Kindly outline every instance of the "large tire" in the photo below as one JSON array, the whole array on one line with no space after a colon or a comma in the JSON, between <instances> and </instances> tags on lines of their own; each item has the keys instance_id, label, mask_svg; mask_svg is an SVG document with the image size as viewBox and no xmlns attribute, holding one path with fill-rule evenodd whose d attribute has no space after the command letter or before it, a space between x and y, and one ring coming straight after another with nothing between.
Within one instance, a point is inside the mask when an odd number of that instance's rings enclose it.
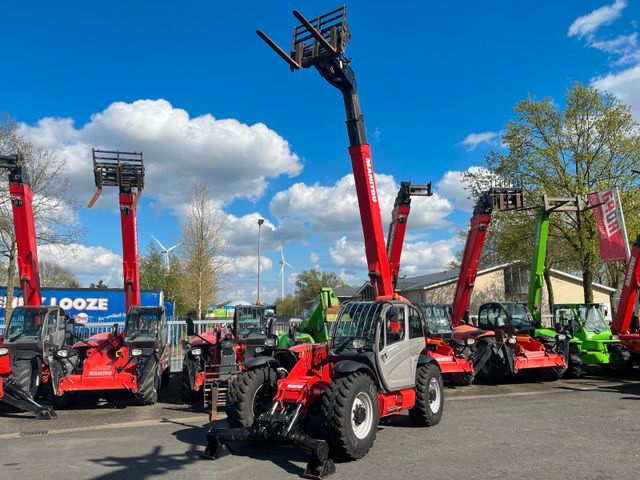
<instances>
[{"instance_id":1,"label":"large tire","mask_svg":"<svg viewBox=\"0 0 640 480\"><path fill-rule=\"evenodd\" d=\"M624 375L629 373L633 367L634 364L632 356L624 345L617 343L609 344L610 361L606 368L612 375Z\"/></svg>"},{"instance_id":2,"label":"large tire","mask_svg":"<svg viewBox=\"0 0 640 480\"><path fill-rule=\"evenodd\" d=\"M577 378L583 375L584 373L581 356L576 348L570 347L568 366L565 376L569 378Z\"/></svg>"},{"instance_id":3,"label":"large tire","mask_svg":"<svg viewBox=\"0 0 640 480\"><path fill-rule=\"evenodd\" d=\"M185 364L182 371L181 386L181 390L182 400L186 403L192 403L198 400L201 395L201 391L193 391L188 369Z\"/></svg>"},{"instance_id":4,"label":"large tire","mask_svg":"<svg viewBox=\"0 0 640 480\"><path fill-rule=\"evenodd\" d=\"M21 387L23 391L27 392L35 399L37 396L41 381L41 365L39 357L34 359L24 360L18 360L14 361L11 370L11 378Z\"/></svg>"},{"instance_id":5,"label":"large tire","mask_svg":"<svg viewBox=\"0 0 640 480\"><path fill-rule=\"evenodd\" d=\"M493 384L498 384L503 382L506 375L506 370L507 368L501 356L497 354L493 354L489 359L477 373L477 378L486 383Z\"/></svg>"},{"instance_id":6,"label":"large tire","mask_svg":"<svg viewBox=\"0 0 640 480\"><path fill-rule=\"evenodd\" d=\"M269 410L273 403L273 399L277 390L277 375L275 369L264 366L259 368L244 371L229 383L227 395L226 410L228 425L233 428L251 427L258 416Z\"/></svg>"},{"instance_id":7,"label":"large tire","mask_svg":"<svg viewBox=\"0 0 640 480\"><path fill-rule=\"evenodd\" d=\"M139 405L152 405L158 402L158 392L160 385L160 375L158 362L155 358L151 358L147 361L151 362L150 366L144 370L141 376L138 380L138 391L135 395Z\"/></svg>"},{"instance_id":8,"label":"large tire","mask_svg":"<svg viewBox=\"0 0 640 480\"><path fill-rule=\"evenodd\" d=\"M543 368L540 368L537 373L540 380L547 382L556 381L562 378L564 374L565 370L558 367L547 367Z\"/></svg>"},{"instance_id":9,"label":"large tire","mask_svg":"<svg viewBox=\"0 0 640 480\"><path fill-rule=\"evenodd\" d=\"M439 423L443 414L444 400L443 382L441 373L437 366L433 362L417 367L416 376L416 402L413 408L409 410L409 414L410 418L415 425L424 427L433 426Z\"/></svg>"},{"instance_id":10,"label":"large tire","mask_svg":"<svg viewBox=\"0 0 640 480\"><path fill-rule=\"evenodd\" d=\"M370 376L360 371L347 376L335 379L322 397L321 415L324 419L323 428L324 435L329 445L332 458L339 461L345 461L359 459L366 455L375 441L379 422L379 408L377 390Z\"/></svg>"},{"instance_id":11,"label":"large tire","mask_svg":"<svg viewBox=\"0 0 640 480\"><path fill-rule=\"evenodd\" d=\"M449 375L449 380L452 385L457 386L468 386L472 384L475 378L473 374L469 373L455 373Z\"/></svg>"}]
</instances>

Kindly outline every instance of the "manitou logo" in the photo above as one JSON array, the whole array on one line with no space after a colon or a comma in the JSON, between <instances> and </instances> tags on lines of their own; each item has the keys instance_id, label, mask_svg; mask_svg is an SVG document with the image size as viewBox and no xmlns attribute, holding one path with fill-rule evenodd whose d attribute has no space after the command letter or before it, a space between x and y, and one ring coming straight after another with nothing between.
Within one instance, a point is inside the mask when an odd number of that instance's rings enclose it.
<instances>
[{"instance_id":1,"label":"manitou logo","mask_svg":"<svg viewBox=\"0 0 640 480\"><path fill-rule=\"evenodd\" d=\"M627 288L630 284L633 277L633 272L635 271L636 257L632 256L630 259L628 268L625 280L625 285Z\"/></svg>"},{"instance_id":2,"label":"manitou logo","mask_svg":"<svg viewBox=\"0 0 640 480\"><path fill-rule=\"evenodd\" d=\"M366 158L365 162L366 164L368 181L369 183L369 187L371 196L371 200L375 203L377 203L377 195L373 170L371 160L370 158Z\"/></svg>"}]
</instances>

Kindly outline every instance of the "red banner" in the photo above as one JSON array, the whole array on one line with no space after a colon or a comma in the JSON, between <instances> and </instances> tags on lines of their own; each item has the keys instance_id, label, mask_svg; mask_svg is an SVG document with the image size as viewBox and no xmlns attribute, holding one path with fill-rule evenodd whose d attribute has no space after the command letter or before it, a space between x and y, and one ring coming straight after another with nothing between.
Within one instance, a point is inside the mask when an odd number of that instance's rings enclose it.
<instances>
[{"instance_id":1,"label":"red banner","mask_svg":"<svg viewBox=\"0 0 640 480\"><path fill-rule=\"evenodd\" d=\"M621 206L617 200L618 198L615 190L611 189L588 194L588 202L593 208L599 238L600 254L603 262L620 261L627 261L627 238Z\"/></svg>"}]
</instances>

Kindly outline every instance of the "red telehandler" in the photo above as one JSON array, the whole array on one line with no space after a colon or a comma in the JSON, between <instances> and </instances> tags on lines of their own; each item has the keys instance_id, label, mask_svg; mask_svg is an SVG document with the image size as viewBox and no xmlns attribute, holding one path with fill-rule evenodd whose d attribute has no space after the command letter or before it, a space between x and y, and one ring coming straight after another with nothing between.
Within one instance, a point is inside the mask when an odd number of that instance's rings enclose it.
<instances>
[{"instance_id":1,"label":"red telehandler","mask_svg":"<svg viewBox=\"0 0 640 480\"><path fill-rule=\"evenodd\" d=\"M203 458L215 459L230 453L228 442L254 440L289 441L312 455L303 474L305 478L322 478L336 471L332 459L347 461L361 458L369 451L375 439L380 418L406 411L416 426L430 426L439 423L443 410L442 374L426 341L425 319L420 309L394 293L390 264L386 249L374 172L356 85L355 75L343 53L350 36L346 20L346 6L309 21L296 10L292 13L301 23L294 28L291 54L287 53L260 30L256 33L288 63L292 70L315 67L325 79L342 93L346 112L349 146L365 243L366 256L371 282L378 297L375 301L356 301L343 306L333 326L329 343L295 345L290 350L299 359L288 374L279 379L275 397L269 410L257 416L252 424L237 428L211 428L207 436L208 445ZM254 359L254 368L271 365L277 369L277 361L269 357ZM321 423L321 440L310 434L315 418Z\"/></svg>"},{"instance_id":2,"label":"red telehandler","mask_svg":"<svg viewBox=\"0 0 640 480\"><path fill-rule=\"evenodd\" d=\"M640 326L636 309L640 284L640 234L636 239L633 245L628 263L618 307L615 318L611 324L611 330L614 335L617 335L620 341L626 348L628 352L636 362L640 362Z\"/></svg>"},{"instance_id":3,"label":"red telehandler","mask_svg":"<svg viewBox=\"0 0 640 480\"><path fill-rule=\"evenodd\" d=\"M124 328L120 331L116 323L110 332L97 334L86 340L79 339L72 347L57 352L51 369L55 398L62 405L68 403L68 395L72 392L114 390L128 390L134 393L139 403L144 405L156 403L160 385L165 386L169 380L169 358L168 329L165 309L161 306L140 306L140 290L138 260L136 215L138 202L144 186L143 153L102 150L93 149L94 176L97 189L88 206L93 206L104 186L115 186L119 188L119 201L122 231L124 288L127 315Z\"/></svg>"},{"instance_id":4,"label":"red telehandler","mask_svg":"<svg viewBox=\"0 0 640 480\"><path fill-rule=\"evenodd\" d=\"M17 248L19 277L24 304L15 308L9 321L3 338L0 338L0 401L19 409L34 413L38 419L54 419L56 415L52 408L38 404L35 399L41 388L49 385L48 359L51 352L44 346L56 341L61 347L66 335L67 315L58 307L48 307L42 306L35 228L32 204L33 197L27 172L21 154L0 156L0 170L6 170L9 174L9 191L11 199Z\"/></svg>"},{"instance_id":5,"label":"red telehandler","mask_svg":"<svg viewBox=\"0 0 640 480\"><path fill-rule=\"evenodd\" d=\"M455 385L462 386L471 384L476 374L490 358L493 352L491 346L486 342L482 342L476 345L476 338L467 337L461 339L453 337L452 332L444 332L441 327L438 332L427 329L427 344L431 351L431 355L435 358L442 373L448 381ZM431 196L431 183L424 185L415 185L410 182L402 182L394 203L387 239L387 250L394 289L397 285L400 268L400 262L408 220L411 209L411 196ZM420 304L420 308L426 316L430 314L434 311L433 306L426 304ZM480 337L492 335L490 332L483 332ZM430 323L430 318L426 317L427 327Z\"/></svg>"},{"instance_id":6,"label":"red telehandler","mask_svg":"<svg viewBox=\"0 0 640 480\"><path fill-rule=\"evenodd\" d=\"M454 326L454 337L461 339L474 338L479 342L491 342L494 353L477 374L486 381L496 382L501 380L505 374L514 374L526 369L539 369L542 377L549 380L560 378L567 367L566 359L568 355L568 339L565 334L559 333L556 337L543 342L531 336L535 328L534 320L524 304L492 302L481 306L478 317L478 327L468 324L465 320L468 316L468 308L479 266L481 254L493 211L514 211L523 209L523 194L521 188L492 188L482 193L477 202L471 220L452 307L452 322Z\"/></svg>"}]
</instances>

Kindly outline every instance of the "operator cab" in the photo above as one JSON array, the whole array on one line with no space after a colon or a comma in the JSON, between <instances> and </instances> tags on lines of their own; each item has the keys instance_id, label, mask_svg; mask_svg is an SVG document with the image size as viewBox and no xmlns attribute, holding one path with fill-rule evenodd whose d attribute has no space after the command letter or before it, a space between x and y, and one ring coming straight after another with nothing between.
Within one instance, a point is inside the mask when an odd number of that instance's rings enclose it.
<instances>
[{"instance_id":1,"label":"operator cab","mask_svg":"<svg viewBox=\"0 0 640 480\"><path fill-rule=\"evenodd\" d=\"M453 330L448 307L444 305L440 304L420 303L419 306L425 318L427 329L431 337L432 336L439 337L445 339L451 339Z\"/></svg>"},{"instance_id":2,"label":"operator cab","mask_svg":"<svg viewBox=\"0 0 640 480\"><path fill-rule=\"evenodd\" d=\"M535 322L531 314L525 305L520 303L506 302L490 302L482 305L479 310L478 319L478 327L485 330L494 330L513 335L517 334L534 336L536 327Z\"/></svg>"},{"instance_id":3,"label":"operator cab","mask_svg":"<svg viewBox=\"0 0 640 480\"><path fill-rule=\"evenodd\" d=\"M132 306L127 314L124 333L125 343L129 345L135 345L139 347L157 347L166 343L168 336L168 328L165 308L162 306Z\"/></svg>"},{"instance_id":4,"label":"operator cab","mask_svg":"<svg viewBox=\"0 0 640 480\"><path fill-rule=\"evenodd\" d=\"M13 359L17 352L34 351L39 352L54 351L63 347L69 337L68 331L73 325L69 318L61 308L54 306L19 306L14 309L5 333L4 344Z\"/></svg>"},{"instance_id":5,"label":"operator cab","mask_svg":"<svg viewBox=\"0 0 640 480\"><path fill-rule=\"evenodd\" d=\"M268 309L261 305L237 305L235 308L233 329L236 334L238 341L245 342L245 360L252 358L264 351L265 342L270 333L271 327L275 313L273 309Z\"/></svg>"},{"instance_id":6,"label":"operator cab","mask_svg":"<svg viewBox=\"0 0 640 480\"><path fill-rule=\"evenodd\" d=\"M601 304L563 304L554 306L553 323L557 331L570 327L573 332L579 332L584 328L587 332L600 333L608 331L609 327L605 319L603 308Z\"/></svg>"},{"instance_id":7,"label":"operator cab","mask_svg":"<svg viewBox=\"0 0 640 480\"><path fill-rule=\"evenodd\" d=\"M379 380L380 386L388 392L415 386L415 370L420 353L425 349L425 320L420 310L410 303L398 301L385 301L381 302L364 301L349 303L342 308L333 326L330 355L333 361L350 360L364 363L375 375Z\"/></svg>"}]
</instances>

